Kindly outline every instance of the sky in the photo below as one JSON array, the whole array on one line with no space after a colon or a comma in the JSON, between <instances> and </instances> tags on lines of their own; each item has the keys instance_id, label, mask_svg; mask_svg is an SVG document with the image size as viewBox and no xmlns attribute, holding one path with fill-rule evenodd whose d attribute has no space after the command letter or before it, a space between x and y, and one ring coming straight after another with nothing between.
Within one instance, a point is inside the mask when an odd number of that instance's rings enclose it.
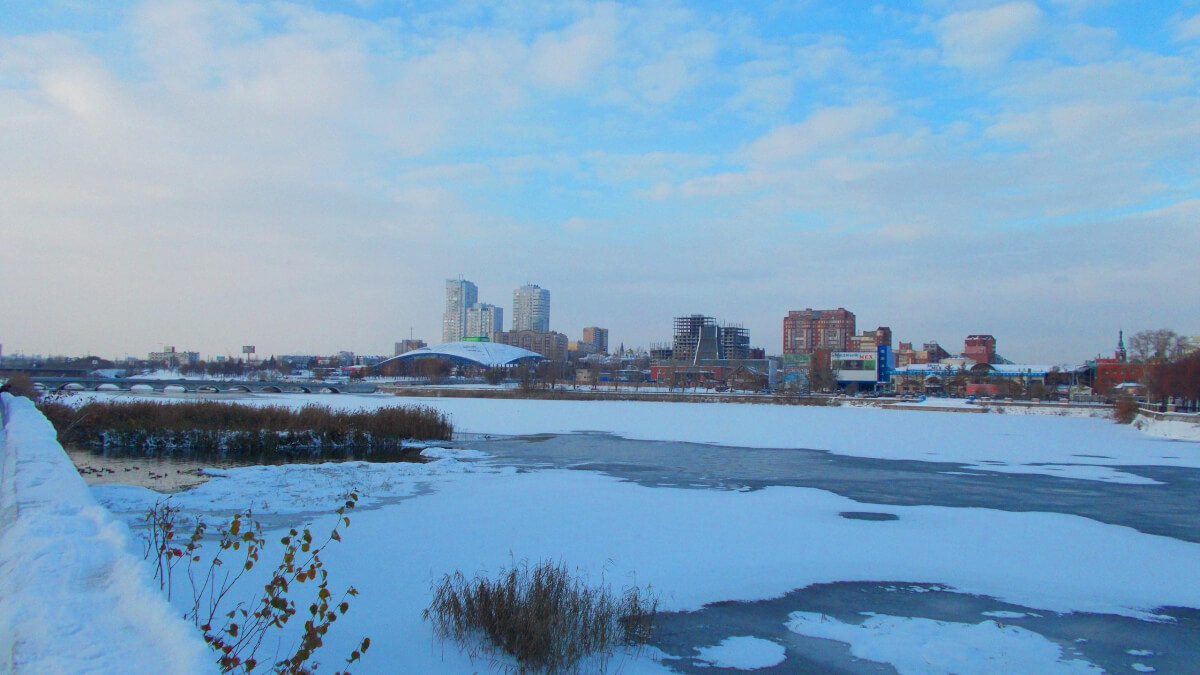
<instances>
[{"instance_id":1,"label":"sky","mask_svg":"<svg viewBox=\"0 0 1200 675\"><path fill-rule=\"evenodd\" d=\"M966 334L992 333L1001 354L1020 363L1074 363L1114 349L1118 332L1164 327L1200 335L1200 0L1070 0L746 3L437 2L104 2L0 0L0 271L0 341L6 353L139 355L170 345L214 356L255 344L259 354L358 352L390 355L395 341L411 337L439 343L447 279L461 276L478 284L480 300L511 310L513 289L534 282L551 291L551 328L578 340L585 325L607 327L612 345L642 346L671 341L671 317L699 312L749 329L752 343L778 354L787 311L844 307L856 313L859 330L890 325L897 341L937 341L957 352Z\"/></svg>"}]
</instances>

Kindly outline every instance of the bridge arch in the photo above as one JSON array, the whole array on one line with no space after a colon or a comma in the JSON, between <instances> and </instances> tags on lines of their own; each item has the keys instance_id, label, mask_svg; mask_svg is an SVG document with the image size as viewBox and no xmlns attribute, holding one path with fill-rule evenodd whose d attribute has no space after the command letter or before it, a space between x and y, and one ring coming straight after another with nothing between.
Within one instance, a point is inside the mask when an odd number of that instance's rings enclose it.
<instances>
[{"instance_id":1,"label":"bridge arch","mask_svg":"<svg viewBox=\"0 0 1200 675\"><path fill-rule=\"evenodd\" d=\"M261 393L282 393L282 389L276 386L272 385L266 385L268 386L263 386L260 390Z\"/></svg>"}]
</instances>

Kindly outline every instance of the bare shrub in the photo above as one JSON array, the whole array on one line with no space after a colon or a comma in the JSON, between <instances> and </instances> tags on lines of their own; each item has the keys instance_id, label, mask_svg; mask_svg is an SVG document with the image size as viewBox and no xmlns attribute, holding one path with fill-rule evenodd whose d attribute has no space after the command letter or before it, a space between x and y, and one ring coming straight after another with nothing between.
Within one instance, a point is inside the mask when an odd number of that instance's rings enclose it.
<instances>
[{"instance_id":1,"label":"bare shrub","mask_svg":"<svg viewBox=\"0 0 1200 675\"><path fill-rule=\"evenodd\" d=\"M15 396L22 396L36 402L41 398L41 393L29 375L22 373L18 373L8 378L2 386L3 390Z\"/></svg>"},{"instance_id":2,"label":"bare shrub","mask_svg":"<svg viewBox=\"0 0 1200 675\"><path fill-rule=\"evenodd\" d=\"M1114 404L1112 410L1112 419L1119 424L1131 424L1137 416L1139 411L1139 403L1132 397L1126 396L1117 400Z\"/></svg>"},{"instance_id":3,"label":"bare shrub","mask_svg":"<svg viewBox=\"0 0 1200 675\"><path fill-rule=\"evenodd\" d=\"M187 533L179 509L168 502L157 502L146 515L145 556L154 565L154 576L170 600L175 587L175 567L184 562L193 604L184 616L202 631L206 642L217 654L217 662L222 673L249 673L259 665L256 654L268 636L282 629L298 612L294 596L304 584L315 581L315 598L308 607L303 633L296 648L288 650L272 666L273 673L311 673L310 661L332 624L349 610L349 598L356 596L358 591L350 586L335 605L328 584L328 576L320 555L331 542L341 540L339 528L351 524L346 512L354 507L359 495L351 491L336 513L340 519L323 541L315 540L309 528L293 529L279 541L284 547L281 560L260 593L229 606L238 581L257 564L266 544L262 526L248 511L236 514L218 533L218 552L205 563L199 553L207 526L198 519ZM345 661L348 665L359 660L371 644L366 637Z\"/></svg>"},{"instance_id":4,"label":"bare shrub","mask_svg":"<svg viewBox=\"0 0 1200 675\"><path fill-rule=\"evenodd\" d=\"M445 576L433 586L434 600L422 616L433 624L436 635L442 639L451 638L463 649L498 649L514 657L522 670L555 673L571 671L586 656L597 654L607 657L617 644L643 644L651 638L658 599L635 586L628 588L618 598L607 585L591 586L583 579L572 575L565 564L543 561L532 567L523 562L501 572L496 580L479 575L470 580L460 572ZM478 643L481 634L490 644Z\"/></svg>"}]
</instances>

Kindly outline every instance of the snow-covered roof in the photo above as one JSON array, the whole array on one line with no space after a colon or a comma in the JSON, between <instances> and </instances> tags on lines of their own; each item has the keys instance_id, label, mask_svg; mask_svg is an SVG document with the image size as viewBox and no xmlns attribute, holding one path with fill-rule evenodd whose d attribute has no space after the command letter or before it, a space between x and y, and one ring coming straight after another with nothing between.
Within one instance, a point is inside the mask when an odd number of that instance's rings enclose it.
<instances>
[{"instance_id":1,"label":"snow-covered roof","mask_svg":"<svg viewBox=\"0 0 1200 675\"><path fill-rule=\"evenodd\" d=\"M958 364L948 364L932 363L930 364L908 364L904 366L896 368L892 371L895 374L952 374L963 370L962 366Z\"/></svg>"},{"instance_id":2,"label":"snow-covered roof","mask_svg":"<svg viewBox=\"0 0 1200 675\"><path fill-rule=\"evenodd\" d=\"M1046 365L1014 364L978 364L999 375L1012 375L1016 376L1025 375L1044 375L1057 370L1062 371L1063 367Z\"/></svg>"},{"instance_id":3,"label":"snow-covered roof","mask_svg":"<svg viewBox=\"0 0 1200 675\"><path fill-rule=\"evenodd\" d=\"M441 357L467 361L488 367L510 365L524 359L545 359L543 355L519 347L491 342L460 341L422 347L388 359L380 364L398 360L425 357Z\"/></svg>"}]
</instances>

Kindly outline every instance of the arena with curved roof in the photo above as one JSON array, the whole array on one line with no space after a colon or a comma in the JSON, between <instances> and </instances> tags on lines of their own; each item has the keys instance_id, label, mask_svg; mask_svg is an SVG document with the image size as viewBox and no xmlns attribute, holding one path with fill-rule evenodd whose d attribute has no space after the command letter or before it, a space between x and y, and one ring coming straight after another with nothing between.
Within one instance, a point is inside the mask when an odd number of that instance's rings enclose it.
<instances>
[{"instance_id":1,"label":"arena with curved roof","mask_svg":"<svg viewBox=\"0 0 1200 675\"><path fill-rule=\"evenodd\" d=\"M514 346L490 342L472 341L458 341L419 348L380 362L379 366L399 361L435 357L443 358L463 363L468 363L488 367L501 367L513 365L525 361L533 361L544 360L544 356L535 352Z\"/></svg>"}]
</instances>

